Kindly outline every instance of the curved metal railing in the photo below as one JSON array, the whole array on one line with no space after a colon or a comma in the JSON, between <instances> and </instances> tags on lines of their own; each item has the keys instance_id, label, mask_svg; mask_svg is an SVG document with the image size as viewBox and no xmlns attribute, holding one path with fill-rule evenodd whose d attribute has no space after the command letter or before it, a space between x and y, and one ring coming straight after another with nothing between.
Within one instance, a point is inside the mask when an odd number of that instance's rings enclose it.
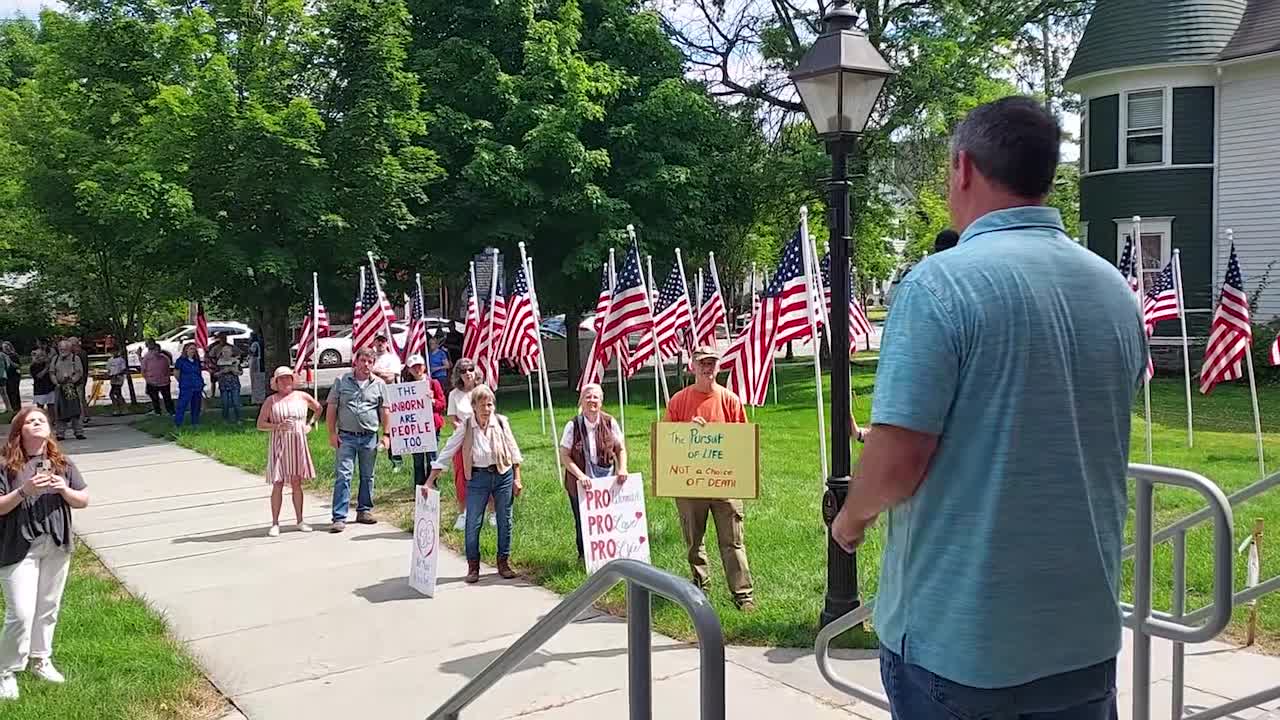
<instances>
[{"instance_id":1,"label":"curved metal railing","mask_svg":"<svg viewBox=\"0 0 1280 720\"><path fill-rule=\"evenodd\" d=\"M427 720L457 720L465 709L505 676L514 671L537 650L621 581L627 583L628 667L628 686L631 720L648 720L652 719L651 594L656 593L682 606L689 614L698 638L700 658L700 719L705 720L725 720L725 660L723 632L717 615L704 593L687 580L639 561L623 559L610 562L588 578L585 583L534 624L528 631L430 715Z\"/></svg>"}]
</instances>

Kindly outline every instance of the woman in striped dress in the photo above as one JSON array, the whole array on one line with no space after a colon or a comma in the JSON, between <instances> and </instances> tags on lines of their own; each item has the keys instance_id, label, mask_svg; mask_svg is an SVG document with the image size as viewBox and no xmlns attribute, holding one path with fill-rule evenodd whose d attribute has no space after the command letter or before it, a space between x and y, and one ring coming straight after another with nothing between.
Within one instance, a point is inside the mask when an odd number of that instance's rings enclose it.
<instances>
[{"instance_id":1,"label":"woman in striped dress","mask_svg":"<svg viewBox=\"0 0 1280 720\"><path fill-rule=\"evenodd\" d=\"M306 437L323 409L316 399L306 392L296 391L293 371L287 367L278 367L274 373L269 385L276 392L262 404L257 423L258 430L271 432L266 479L273 486L271 500L272 524L268 532L268 537L279 537L279 518L282 506L284 485L288 483L291 487L297 529L302 532L311 532L312 528L303 521L303 500L302 481L315 478L315 471Z\"/></svg>"}]
</instances>

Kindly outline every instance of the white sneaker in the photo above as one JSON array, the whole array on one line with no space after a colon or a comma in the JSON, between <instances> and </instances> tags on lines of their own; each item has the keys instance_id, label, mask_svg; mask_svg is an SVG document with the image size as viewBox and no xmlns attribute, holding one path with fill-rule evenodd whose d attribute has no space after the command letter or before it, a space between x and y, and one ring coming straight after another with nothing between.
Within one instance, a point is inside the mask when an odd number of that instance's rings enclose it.
<instances>
[{"instance_id":1,"label":"white sneaker","mask_svg":"<svg viewBox=\"0 0 1280 720\"><path fill-rule=\"evenodd\" d=\"M273 538L280 536L280 529L279 525L272 525L268 531L267 536Z\"/></svg>"},{"instance_id":2,"label":"white sneaker","mask_svg":"<svg viewBox=\"0 0 1280 720\"><path fill-rule=\"evenodd\" d=\"M461 531L465 530L466 520L466 513L464 512L459 514L455 523L454 530Z\"/></svg>"},{"instance_id":3,"label":"white sneaker","mask_svg":"<svg viewBox=\"0 0 1280 720\"><path fill-rule=\"evenodd\" d=\"M33 659L29 671L34 676L49 683L60 684L65 683L65 677L55 668L50 659Z\"/></svg>"},{"instance_id":4,"label":"white sneaker","mask_svg":"<svg viewBox=\"0 0 1280 720\"><path fill-rule=\"evenodd\" d=\"M488 519L490 526L497 528L497 522L496 511L495 514L488 516Z\"/></svg>"},{"instance_id":5,"label":"white sneaker","mask_svg":"<svg viewBox=\"0 0 1280 720\"><path fill-rule=\"evenodd\" d=\"M0 673L0 700L15 700L19 698L19 690L16 678L14 674L10 672Z\"/></svg>"},{"instance_id":6,"label":"white sneaker","mask_svg":"<svg viewBox=\"0 0 1280 720\"><path fill-rule=\"evenodd\" d=\"M309 533L313 531L313 528L308 524L304 522L296 523L296 529L300 532L305 533Z\"/></svg>"}]
</instances>

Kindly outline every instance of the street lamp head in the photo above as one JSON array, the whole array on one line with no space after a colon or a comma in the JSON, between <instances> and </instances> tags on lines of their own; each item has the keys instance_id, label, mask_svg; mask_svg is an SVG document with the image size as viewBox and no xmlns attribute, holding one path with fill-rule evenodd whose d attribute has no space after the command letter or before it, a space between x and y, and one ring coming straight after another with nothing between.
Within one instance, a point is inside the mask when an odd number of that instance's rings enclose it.
<instances>
[{"instance_id":1,"label":"street lamp head","mask_svg":"<svg viewBox=\"0 0 1280 720\"><path fill-rule=\"evenodd\" d=\"M807 113L819 136L829 139L863 132L886 80L896 73L880 55L865 34L855 28L856 15L845 0L837 0L824 18L824 30L789 76L795 84Z\"/></svg>"}]
</instances>

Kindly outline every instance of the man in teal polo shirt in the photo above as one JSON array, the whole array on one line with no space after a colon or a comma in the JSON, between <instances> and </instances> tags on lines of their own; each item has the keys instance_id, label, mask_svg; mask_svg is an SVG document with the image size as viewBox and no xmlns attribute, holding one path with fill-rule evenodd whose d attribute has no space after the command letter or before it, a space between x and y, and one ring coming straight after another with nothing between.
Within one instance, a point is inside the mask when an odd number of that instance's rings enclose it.
<instances>
[{"instance_id":1,"label":"man in teal polo shirt","mask_svg":"<svg viewBox=\"0 0 1280 720\"><path fill-rule=\"evenodd\" d=\"M958 245L917 265L898 288L881 347L870 432L846 502L832 532L846 550L855 547L874 518L888 510L887 537L874 620L882 645L880 670L896 717L905 720L964 717L1052 720L1104 720L1115 710L1115 659L1121 645L1120 558L1127 505L1126 482L1131 409L1146 359L1146 339L1134 295L1116 269L1066 236L1057 210L1044 206L1057 168L1061 130L1039 104L1027 98L1008 98L974 109L953 137L949 203L954 227L963 231Z\"/></svg>"}]
</instances>

